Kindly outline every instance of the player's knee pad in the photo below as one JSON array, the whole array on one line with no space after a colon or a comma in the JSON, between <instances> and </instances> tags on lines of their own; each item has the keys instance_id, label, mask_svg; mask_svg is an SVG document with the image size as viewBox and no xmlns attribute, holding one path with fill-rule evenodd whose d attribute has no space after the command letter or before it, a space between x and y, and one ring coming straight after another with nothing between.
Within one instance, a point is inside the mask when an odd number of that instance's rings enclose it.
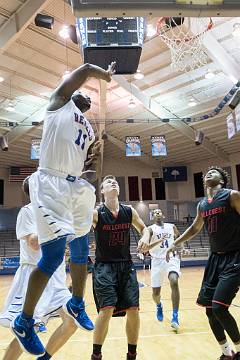
<instances>
[{"instance_id":1,"label":"player's knee pad","mask_svg":"<svg viewBox=\"0 0 240 360\"><path fill-rule=\"evenodd\" d=\"M38 268L42 270L44 272L51 277L52 275L60 265L63 261L65 252L66 242L66 237L61 237L60 238L56 238L56 239L45 243L41 245L42 257L38 263Z\"/></svg>"},{"instance_id":2,"label":"player's knee pad","mask_svg":"<svg viewBox=\"0 0 240 360\"><path fill-rule=\"evenodd\" d=\"M70 255L70 261L71 263L80 264L87 264L88 260L89 250L89 237L87 233L86 235L76 238L69 243Z\"/></svg>"}]
</instances>

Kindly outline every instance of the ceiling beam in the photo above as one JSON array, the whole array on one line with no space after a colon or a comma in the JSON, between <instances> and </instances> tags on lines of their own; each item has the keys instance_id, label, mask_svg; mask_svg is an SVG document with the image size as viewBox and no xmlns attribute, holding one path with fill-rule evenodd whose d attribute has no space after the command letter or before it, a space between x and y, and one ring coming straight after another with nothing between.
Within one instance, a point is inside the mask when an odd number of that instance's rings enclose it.
<instances>
[{"instance_id":1,"label":"ceiling beam","mask_svg":"<svg viewBox=\"0 0 240 360\"><path fill-rule=\"evenodd\" d=\"M228 75L231 76L237 80L239 80L240 69L240 65L236 62L232 56L230 56L223 46L219 42L215 37L213 31L207 31L202 38L202 43L212 61L222 70ZM206 24L202 23L197 19L191 19L191 30L194 35L197 35L201 31L206 31ZM227 22L228 28L232 28L232 20ZM216 31L227 25L223 24L218 27L216 27ZM228 32L229 34L229 29Z\"/></svg>"},{"instance_id":2,"label":"ceiling beam","mask_svg":"<svg viewBox=\"0 0 240 360\"><path fill-rule=\"evenodd\" d=\"M30 116L18 124L8 135L8 143L11 143L18 139L28 132L32 130L34 126L33 127L32 122L41 122L44 118L46 108L44 105L42 108L38 110Z\"/></svg>"},{"instance_id":3,"label":"ceiling beam","mask_svg":"<svg viewBox=\"0 0 240 360\"><path fill-rule=\"evenodd\" d=\"M123 76L114 76L114 80L121 86L126 90L131 93L143 104L145 108L156 116L159 117L159 121L161 121L161 118L172 118L174 114L171 113L158 103L154 100L149 97L143 92L140 91L135 85L131 85ZM189 126L183 122L179 120L171 121L168 124L186 137L192 139L190 140L195 141L195 131ZM205 150L219 158L225 161L229 161L229 157L223 150L206 138L205 139L202 145L205 149Z\"/></svg>"},{"instance_id":4,"label":"ceiling beam","mask_svg":"<svg viewBox=\"0 0 240 360\"><path fill-rule=\"evenodd\" d=\"M208 32L204 38L203 40L203 44L208 54L214 62L218 64L218 65L226 74L230 75L237 80L239 79L240 75L240 67L238 63L234 60L232 56L231 57L219 42L218 42L210 32Z\"/></svg>"},{"instance_id":5,"label":"ceiling beam","mask_svg":"<svg viewBox=\"0 0 240 360\"><path fill-rule=\"evenodd\" d=\"M180 1L175 1L171 0L167 1L155 0L150 0L146 2L145 0L128 0L122 1L102 0L89 1L75 0L71 0L74 15L80 17L98 16L102 17L131 16L175 16L193 16L197 17L199 16L203 17L216 16L236 16L237 11L239 11L239 7L237 3L233 4L219 3L215 5L209 5L209 0L201 1L201 4L193 4L194 1L188 1L184 3L180 3Z\"/></svg>"},{"instance_id":6,"label":"ceiling beam","mask_svg":"<svg viewBox=\"0 0 240 360\"><path fill-rule=\"evenodd\" d=\"M212 143L209 139L205 137L202 145L201 146L205 148L208 152L220 159L225 160L223 161L229 162L229 158L227 154L221 149L216 145ZM183 122L176 120L170 122L170 125L180 132L185 136L195 142L195 131L189 126Z\"/></svg>"},{"instance_id":7,"label":"ceiling beam","mask_svg":"<svg viewBox=\"0 0 240 360\"><path fill-rule=\"evenodd\" d=\"M0 48L2 51L6 50L9 45L19 37L22 32L30 23L35 15L36 17L37 12L41 11L43 7L49 4L52 0L27 0L17 11L13 13L10 17L0 28Z\"/></svg>"}]
</instances>

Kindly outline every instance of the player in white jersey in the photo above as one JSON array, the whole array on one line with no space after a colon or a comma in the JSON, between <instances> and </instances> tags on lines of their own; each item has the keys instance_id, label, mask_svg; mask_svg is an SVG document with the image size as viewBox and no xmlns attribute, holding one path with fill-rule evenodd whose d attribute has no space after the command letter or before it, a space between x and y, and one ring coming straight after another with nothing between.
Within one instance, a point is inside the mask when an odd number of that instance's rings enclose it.
<instances>
[{"instance_id":1,"label":"player in white jersey","mask_svg":"<svg viewBox=\"0 0 240 360\"><path fill-rule=\"evenodd\" d=\"M41 251L38 242L38 238L36 234L36 224L31 203L21 208L18 214L16 226L16 235L20 242L20 265L14 277L13 283L5 302L4 310L0 315L0 325L6 327L10 327L10 322L14 320L21 311L23 306L27 288L28 280L31 273L36 267L38 262L41 257ZM62 305L72 297L66 285L66 279L65 262L63 262L52 276L39 301L34 313L34 319L47 321L49 317L53 312L57 312L62 318L62 323L50 338L46 347L48 356L46 359L50 359L53 354L59 349L76 330L77 328L74 322L62 309ZM2 360L15 360L19 358L22 353L22 350L16 338L9 344ZM23 189L25 194L29 197L28 182L29 178L26 178L23 183Z\"/></svg>"},{"instance_id":2,"label":"player in white jersey","mask_svg":"<svg viewBox=\"0 0 240 360\"><path fill-rule=\"evenodd\" d=\"M100 150L99 142L94 145L94 133L90 124L82 114L90 108L91 100L77 91L86 81L90 76L110 82L115 70L115 63L111 63L107 70L88 64L84 64L72 72L53 93L45 115L40 155L39 169L30 178L30 196L36 218L38 235L42 253L41 259L38 263L37 268L31 274L28 285L23 311L16 319L12 325L13 332L27 352L37 356L45 353L44 347L32 327L32 317L37 303L50 278L63 260L64 256L67 237L69 241L70 255L70 270L72 281L73 295L64 308L67 313L73 318L78 326L90 331L94 328L93 324L86 314L83 296L87 275L88 241L88 233L91 227L95 200L95 190L93 186L80 177L83 171L84 166L94 167L95 161L99 156Z\"/></svg>"},{"instance_id":3,"label":"player in white jersey","mask_svg":"<svg viewBox=\"0 0 240 360\"><path fill-rule=\"evenodd\" d=\"M159 321L163 321L163 307L161 301L161 288L163 284L165 276L167 275L170 283L171 291L171 296L173 312L172 316L171 325L176 331L179 329L179 325L178 314L180 298L178 279L180 275L180 258L176 253L167 264L166 253L168 248L172 245L174 241L180 234L178 230L174 224L166 223L164 221L165 217L161 209L155 209L153 212L154 224L150 226L152 233L152 242L156 244L148 250L152 258L151 265L151 276L152 296L157 308L157 318ZM164 240L162 241L163 236Z\"/></svg>"},{"instance_id":4,"label":"player in white jersey","mask_svg":"<svg viewBox=\"0 0 240 360\"><path fill-rule=\"evenodd\" d=\"M16 228L16 235L20 242L20 265L14 277L12 286L6 299L3 311L0 315L0 325L6 327L10 327L10 324L22 310L27 288L28 280L31 273L36 267L38 262L41 257L41 250L38 243L36 224L31 202L20 209L17 219ZM77 328L74 322L62 309L62 305L72 297L66 285L66 277L65 264L64 260L57 270L53 275L43 293L38 303L34 313L34 320L38 319L46 321L53 312L57 312L62 318L62 324L56 330L49 340L46 349L46 355L45 359L50 359L53 354L59 349L76 330ZM22 353L22 350L16 338L9 344L2 360L15 360L19 358ZM28 182L29 178L26 178L23 183L23 190L27 197L29 197L29 191Z\"/></svg>"}]
</instances>

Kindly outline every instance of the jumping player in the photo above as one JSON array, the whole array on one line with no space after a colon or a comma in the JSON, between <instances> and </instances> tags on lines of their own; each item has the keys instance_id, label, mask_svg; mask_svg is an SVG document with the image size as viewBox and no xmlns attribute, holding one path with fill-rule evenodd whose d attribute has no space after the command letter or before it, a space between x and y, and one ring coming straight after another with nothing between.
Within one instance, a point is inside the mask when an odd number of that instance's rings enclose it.
<instances>
[{"instance_id":1,"label":"jumping player","mask_svg":"<svg viewBox=\"0 0 240 360\"><path fill-rule=\"evenodd\" d=\"M104 198L104 204L94 211L93 225L95 234L96 248L96 260L93 272L93 286L96 305L99 313L95 325L93 340L93 352L91 358L93 360L98 360L102 359L101 349L107 335L110 318L115 315L127 312L126 332L128 343L128 347L127 360L132 360L136 359L136 352L139 330L139 288L135 270L131 259L130 248L130 228L132 224L142 235L142 240L149 241L150 234L134 208L119 203L118 197L119 193L119 186L114 176L109 175L104 178L100 188Z\"/></svg>"},{"instance_id":2,"label":"jumping player","mask_svg":"<svg viewBox=\"0 0 240 360\"><path fill-rule=\"evenodd\" d=\"M240 360L240 333L236 322L229 310L232 301L239 289L240 283L240 192L230 189L226 189L229 177L226 171L219 167L211 167L204 177L204 184L206 188L206 197L198 203L197 215L193 223L174 243L167 251L167 261L169 261L169 254L175 250L177 246L189 240L197 234L202 228L204 223L209 235L211 254L208 260L205 270L202 284L197 301L199 305L206 307L206 314L208 318L211 329L221 349L222 353L220 360ZM226 338L226 332L235 346L236 354L233 355L232 350Z\"/></svg>"},{"instance_id":3,"label":"jumping player","mask_svg":"<svg viewBox=\"0 0 240 360\"><path fill-rule=\"evenodd\" d=\"M94 326L86 314L83 296L87 275L88 239L87 235L90 230L95 202L95 190L93 186L80 177L85 164L90 165L99 151L99 143L94 145L94 133L92 127L83 114L90 108L91 102L90 98L83 96L80 92L76 92L86 81L90 76L110 82L115 70L115 63L111 63L107 71L94 65L84 64L72 72L53 93L45 115L38 172L37 170L30 178L30 196L37 224L37 231L42 252L42 257L36 269L31 273L23 311L16 319L12 325L13 332L26 351L34 355L42 355L45 351L44 347L33 329L32 317L37 303L50 278L63 261L67 239L69 243L70 253L70 269L73 291L72 299L67 302L65 310L75 321L77 325L89 331L93 330Z\"/></svg>"}]
</instances>

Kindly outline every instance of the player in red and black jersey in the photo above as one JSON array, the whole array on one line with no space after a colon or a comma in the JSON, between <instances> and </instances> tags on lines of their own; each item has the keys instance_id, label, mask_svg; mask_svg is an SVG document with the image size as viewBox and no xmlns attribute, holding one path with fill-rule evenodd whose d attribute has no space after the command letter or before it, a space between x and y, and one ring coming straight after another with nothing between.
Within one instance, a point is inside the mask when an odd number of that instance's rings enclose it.
<instances>
[{"instance_id":1,"label":"player in red and black jersey","mask_svg":"<svg viewBox=\"0 0 240 360\"><path fill-rule=\"evenodd\" d=\"M93 272L93 285L95 302L99 313L95 324L93 344L93 349L92 360L102 359L101 349L107 334L109 322L112 315L122 314L126 312L127 316L126 329L128 344L127 360L135 360L139 329L139 288L136 275L136 271L131 260L130 247L130 228L132 224L142 236L141 241L149 242L150 238L150 233L134 208L126 205L120 204L118 199L119 191L119 186L114 176L109 175L105 177L100 188L104 198L104 204L94 211L93 224L95 234L96 248L96 260Z\"/></svg>"},{"instance_id":2,"label":"player in red and black jersey","mask_svg":"<svg viewBox=\"0 0 240 360\"><path fill-rule=\"evenodd\" d=\"M193 223L174 243L167 253L167 260L169 260L169 254L176 249L176 246L181 244L190 239L198 233L199 233L204 224L209 235L211 253L206 266L202 284L197 301L199 305L206 307L206 311L211 329L221 348L222 352L220 360L240 360L240 335L237 323L229 311L229 307L239 288L240 284L240 192L230 189L226 189L229 177L226 171L218 167L211 167L204 177L204 184L206 188L206 197L198 203L197 215ZM226 339L226 333L228 334L235 346L236 354L233 353Z\"/></svg>"}]
</instances>

